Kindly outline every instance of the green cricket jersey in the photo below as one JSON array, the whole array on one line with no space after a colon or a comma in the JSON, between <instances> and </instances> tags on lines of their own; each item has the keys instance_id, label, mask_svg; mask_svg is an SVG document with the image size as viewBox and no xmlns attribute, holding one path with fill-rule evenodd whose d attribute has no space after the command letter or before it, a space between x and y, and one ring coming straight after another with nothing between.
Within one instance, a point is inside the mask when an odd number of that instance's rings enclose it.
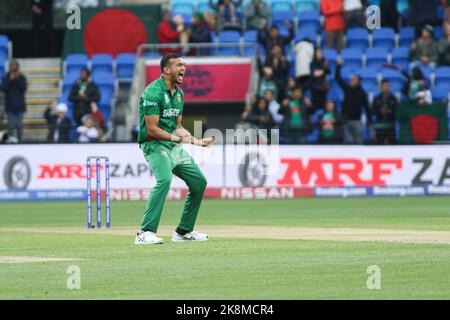
<instances>
[{"instance_id":1,"label":"green cricket jersey","mask_svg":"<svg viewBox=\"0 0 450 320\"><path fill-rule=\"evenodd\" d=\"M158 143L166 146L171 149L178 143L174 142L161 140L147 140L147 133L144 115L160 115L158 127L167 132L173 133L177 127L177 116L182 114L184 102L184 94L181 89L177 86L173 97L162 76L155 80L147 86L140 97L139 108L139 115L140 127L138 135L138 140L139 144L146 142L153 144Z\"/></svg>"}]
</instances>

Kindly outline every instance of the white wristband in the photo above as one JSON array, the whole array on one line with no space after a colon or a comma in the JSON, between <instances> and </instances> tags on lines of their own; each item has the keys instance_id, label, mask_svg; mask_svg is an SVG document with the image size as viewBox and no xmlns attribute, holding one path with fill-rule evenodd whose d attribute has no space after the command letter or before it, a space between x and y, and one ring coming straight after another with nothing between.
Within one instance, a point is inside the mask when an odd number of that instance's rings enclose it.
<instances>
[{"instance_id":1,"label":"white wristband","mask_svg":"<svg viewBox=\"0 0 450 320\"><path fill-rule=\"evenodd\" d=\"M173 134L171 136L171 141L174 142L180 142L180 137Z\"/></svg>"}]
</instances>

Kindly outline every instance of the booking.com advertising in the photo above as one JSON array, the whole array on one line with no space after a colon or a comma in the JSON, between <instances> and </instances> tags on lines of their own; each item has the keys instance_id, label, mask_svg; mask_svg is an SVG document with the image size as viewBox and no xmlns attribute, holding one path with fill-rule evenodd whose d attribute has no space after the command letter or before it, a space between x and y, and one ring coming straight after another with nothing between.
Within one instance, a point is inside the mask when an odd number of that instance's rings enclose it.
<instances>
[{"instance_id":1,"label":"booking.com advertising","mask_svg":"<svg viewBox=\"0 0 450 320\"><path fill-rule=\"evenodd\" d=\"M183 146L200 167L208 182L205 196L211 198L241 199L292 198L310 196L371 196L450 195L450 146L404 146L386 147L382 146L364 147L355 146L344 148L337 146L228 146L216 145L208 150ZM0 201L19 200L85 199L87 187L86 171L87 172L86 158L97 154L97 147L93 145L46 145L24 145L20 149L13 146L3 146L0 165L3 178L0 182ZM137 144L110 144L102 147L102 152L110 156L111 200L145 200L155 183L155 179ZM187 191L186 183L174 175L168 199L182 199ZM101 163L100 179L102 190L105 185L104 164ZM92 178L96 179L95 164L91 163Z\"/></svg>"}]
</instances>

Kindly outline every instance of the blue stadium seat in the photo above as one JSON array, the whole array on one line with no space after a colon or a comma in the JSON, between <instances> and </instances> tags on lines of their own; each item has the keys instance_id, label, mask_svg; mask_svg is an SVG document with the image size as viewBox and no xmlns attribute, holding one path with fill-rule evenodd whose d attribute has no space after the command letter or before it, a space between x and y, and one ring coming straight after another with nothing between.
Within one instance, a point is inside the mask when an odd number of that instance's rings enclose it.
<instances>
[{"instance_id":1,"label":"blue stadium seat","mask_svg":"<svg viewBox=\"0 0 450 320\"><path fill-rule=\"evenodd\" d=\"M122 53L117 55L116 60L116 74L119 79L128 79L133 78L136 59L136 55L132 53Z\"/></svg>"},{"instance_id":2,"label":"blue stadium seat","mask_svg":"<svg viewBox=\"0 0 450 320\"><path fill-rule=\"evenodd\" d=\"M197 3L197 11L200 12L213 12L215 11L211 8L209 4L209 0L198 0Z\"/></svg>"},{"instance_id":3,"label":"blue stadium seat","mask_svg":"<svg viewBox=\"0 0 450 320\"><path fill-rule=\"evenodd\" d=\"M105 121L105 125L108 126L110 121L111 105L112 104L100 104L98 105L100 112L101 112L103 116Z\"/></svg>"},{"instance_id":4,"label":"blue stadium seat","mask_svg":"<svg viewBox=\"0 0 450 320\"><path fill-rule=\"evenodd\" d=\"M257 31L255 30L246 30L245 32L244 30L243 39L244 43L252 43L256 44L257 42ZM254 56L256 52L256 47L244 47L244 55L247 56Z\"/></svg>"},{"instance_id":5,"label":"blue stadium seat","mask_svg":"<svg viewBox=\"0 0 450 320\"><path fill-rule=\"evenodd\" d=\"M448 66L440 66L442 67L438 67L435 71L435 83L434 83L436 87L446 87L450 92L450 67Z\"/></svg>"},{"instance_id":6,"label":"blue stadium seat","mask_svg":"<svg viewBox=\"0 0 450 320\"><path fill-rule=\"evenodd\" d=\"M400 47L398 48L394 48L392 52L392 64L400 66L402 70L407 71L409 67L409 54L410 48L408 47Z\"/></svg>"},{"instance_id":7,"label":"blue stadium seat","mask_svg":"<svg viewBox=\"0 0 450 320\"><path fill-rule=\"evenodd\" d=\"M112 76L109 76L105 74L101 74L93 75L93 79L95 83L98 87L101 94L101 96L109 97L113 97L114 95L114 80Z\"/></svg>"},{"instance_id":8,"label":"blue stadium seat","mask_svg":"<svg viewBox=\"0 0 450 320\"><path fill-rule=\"evenodd\" d=\"M8 58L9 44L8 46L9 41L8 37L5 35L0 35L0 59L3 60Z\"/></svg>"},{"instance_id":9,"label":"blue stadium seat","mask_svg":"<svg viewBox=\"0 0 450 320\"><path fill-rule=\"evenodd\" d=\"M336 50L334 49L323 48L323 55L325 59L329 62L330 71L333 72L335 68L338 55Z\"/></svg>"},{"instance_id":10,"label":"blue stadium seat","mask_svg":"<svg viewBox=\"0 0 450 320\"><path fill-rule=\"evenodd\" d=\"M421 70L428 84L430 84L431 76L432 72L431 69L426 66L422 65L419 66L419 67Z\"/></svg>"},{"instance_id":11,"label":"blue stadium seat","mask_svg":"<svg viewBox=\"0 0 450 320\"><path fill-rule=\"evenodd\" d=\"M369 34L366 28L352 28L347 31L347 36L346 47L349 48L355 48L360 49L365 52L368 47L368 40Z\"/></svg>"},{"instance_id":12,"label":"blue stadium seat","mask_svg":"<svg viewBox=\"0 0 450 320\"><path fill-rule=\"evenodd\" d=\"M296 0L295 5L295 10L297 14L305 11L318 10L319 8L319 0Z\"/></svg>"},{"instance_id":13,"label":"blue stadium seat","mask_svg":"<svg viewBox=\"0 0 450 320\"><path fill-rule=\"evenodd\" d=\"M362 67L362 57L363 53L361 49L351 48L347 48L342 50L341 55L344 60L344 64L347 66L352 67L355 69Z\"/></svg>"},{"instance_id":14,"label":"blue stadium seat","mask_svg":"<svg viewBox=\"0 0 450 320\"><path fill-rule=\"evenodd\" d=\"M79 74L80 70L83 68L87 67L87 64L88 60L87 55L83 54L69 54L66 58L66 68L65 73L67 74L71 73L75 73Z\"/></svg>"},{"instance_id":15,"label":"blue stadium seat","mask_svg":"<svg viewBox=\"0 0 450 320\"><path fill-rule=\"evenodd\" d=\"M272 25L275 25L279 27L284 25L285 20L289 20L292 24L294 20L294 16L292 11L278 11L272 13Z\"/></svg>"},{"instance_id":16,"label":"blue stadium seat","mask_svg":"<svg viewBox=\"0 0 450 320\"><path fill-rule=\"evenodd\" d=\"M163 55L160 52L156 51L151 51L153 52L146 52L142 54L143 57L148 58L159 58Z\"/></svg>"},{"instance_id":17,"label":"blue stadium seat","mask_svg":"<svg viewBox=\"0 0 450 320\"><path fill-rule=\"evenodd\" d=\"M362 85L367 92L375 92L378 88L377 69L373 68L361 68L355 71L355 73L359 75L361 79L362 83Z\"/></svg>"},{"instance_id":18,"label":"blue stadium seat","mask_svg":"<svg viewBox=\"0 0 450 320\"><path fill-rule=\"evenodd\" d=\"M415 32L414 27L401 27L399 31L399 47L403 47L404 46L409 47L414 39L415 39Z\"/></svg>"},{"instance_id":19,"label":"blue stadium seat","mask_svg":"<svg viewBox=\"0 0 450 320\"><path fill-rule=\"evenodd\" d=\"M440 26L436 26L435 28L434 26L434 30L433 34L435 39L440 40L443 36L443 28Z\"/></svg>"},{"instance_id":20,"label":"blue stadium seat","mask_svg":"<svg viewBox=\"0 0 450 320\"><path fill-rule=\"evenodd\" d=\"M305 39L305 38L309 38L313 43L314 44L316 44L317 34L315 29L311 28L301 28L303 29L299 29L295 36L295 43L297 43Z\"/></svg>"},{"instance_id":21,"label":"blue stadium seat","mask_svg":"<svg viewBox=\"0 0 450 320\"><path fill-rule=\"evenodd\" d=\"M401 92L404 84L404 78L402 74L398 71L390 69L386 69L384 67L381 71L382 79L384 80L388 80L390 85L391 91L394 92Z\"/></svg>"},{"instance_id":22,"label":"blue stadium seat","mask_svg":"<svg viewBox=\"0 0 450 320\"><path fill-rule=\"evenodd\" d=\"M299 28L300 30L304 28L312 28L317 31L319 30L320 26L320 15L319 11L313 10L315 11L303 11L299 16Z\"/></svg>"},{"instance_id":23,"label":"blue stadium seat","mask_svg":"<svg viewBox=\"0 0 450 320\"><path fill-rule=\"evenodd\" d=\"M185 0L183 1L179 0L177 1L172 1L172 9L173 15L185 13L191 14L191 16L194 12L194 6L192 2L192 1Z\"/></svg>"},{"instance_id":24,"label":"blue stadium seat","mask_svg":"<svg viewBox=\"0 0 450 320\"><path fill-rule=\"evenodd\" d=\"M372 46L375 48L381 47L386 49L390 52L394 47L395 43L394 39L395 35L395 33L394 29L385 27L383 28L374 30L372 35L373 37Z\"/></svg>"},{"instance_id":25,"label":"blue stadium seat","mask_svg":"<svg viewBox=\"0 0 450 320\"><path fill-rule=\"evenodd\" d=\"M381 65L387 63L388 51L386 48L382 47L378 47L376 48L369 48L366 53L366 67L370 67L381 68Z\"/></svg>"},{"instance_id":26,"label":"blue stadium seat","mask_svg":"<svg viewBox=\"0 0 450 320\"><path fill-rule=\"evenodd\" d=\"M219 44L222 43L235 43L240 42L240 34L238 31L226 30L221 32L220 32L218 36L218 40ZM239 56L239 45L235 46L219 47L219 55L226 56Z\"/></svg>"},{"instance_id":27,"label":"blue stadium seat","mask_svg":"<svg viewBox=\"0 0 450 320\"><path fill-rule=\"evenodd\" d=\"M289 0L271 0L271 8L272 12L283 11L292 11L292 2Z\"/></svg>"},{"instance_id":28,"label":"blue stadium seat","mask_svg":"<svg viewBox=\"0 0 450 320\"><path fill-rule=\"evenodd\" d=\"M449 90L450 88L447 86L438 86L440 87L435 87L431 89L431 92L433 100L440 101L448 101L449 99Z\"/></svg>"},{"instance_id":29,"label":"blue stadium seat","mask_svg":"<svg viewBox=\"0 0 450 320\"><path fill-rule=\"evenodd\" d=\"M333 100L336 104L336 108L338 112L341 112L341 107L344 96L342 89L337 85L332 85L330 88L330 89L327 94L327 99Z\"/></svg>"},{"instance_id":30,"label":"blue stadium seat","mask_svg":"<svg viewBox=\"0 0 450 320\"><path fill-rule=\"evenodd\" d=\"M79 74L77 73L69 73L63 78L62 89L63 95L67 95L68 98L68 96L72 86L79 77Z\"/></svg>"},{"instance_id":31,"label":"blue stadium seat","mask_svg":"<svg viewBox=\"0 0 450 320\"><path fill-rule=\"evenodd\" d=\"M101 73L112 75L113 71L113 59L111 54L94 54L91 58L91 70L93 75Z\"/></svg>"}]
</instances>

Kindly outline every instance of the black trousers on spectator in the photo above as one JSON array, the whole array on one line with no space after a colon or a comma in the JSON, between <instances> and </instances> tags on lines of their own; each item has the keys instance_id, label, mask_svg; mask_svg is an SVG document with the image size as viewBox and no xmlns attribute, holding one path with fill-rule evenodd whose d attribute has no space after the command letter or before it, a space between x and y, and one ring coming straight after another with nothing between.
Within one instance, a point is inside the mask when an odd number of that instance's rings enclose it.
<instances>
[{"instance_id":1,"label":"black trousers on spectator","mask_svg":"<svg viewBox=\"0 0 450 320\"><path fill-rule=\"evenodd\" d=\"M377 144L395 144L396 142L396 133L395 128L396 127L392 126L391 127L379 128L376 129L376 140Z\"/></svg>"}]
</instances>

